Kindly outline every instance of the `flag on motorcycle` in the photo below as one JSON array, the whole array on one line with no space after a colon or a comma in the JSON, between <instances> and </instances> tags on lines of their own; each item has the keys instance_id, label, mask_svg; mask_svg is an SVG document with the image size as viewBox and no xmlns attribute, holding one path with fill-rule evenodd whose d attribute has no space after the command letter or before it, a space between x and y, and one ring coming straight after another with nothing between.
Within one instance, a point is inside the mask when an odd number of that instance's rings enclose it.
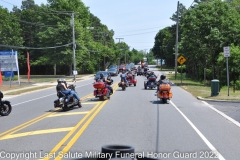
<instances>
[{"instance_id":1,"label":"flag on motorcycle","mask_svg":"<svg viewBox=\"0 0 240 160\"><path fill-rule=\"evenodd\" d=\"M30 82L30 65L29 58L30 60L29 53L27 51L27 62L28 72L27 76L28 78L28 82Z\"/></svg>"}]
</instances>

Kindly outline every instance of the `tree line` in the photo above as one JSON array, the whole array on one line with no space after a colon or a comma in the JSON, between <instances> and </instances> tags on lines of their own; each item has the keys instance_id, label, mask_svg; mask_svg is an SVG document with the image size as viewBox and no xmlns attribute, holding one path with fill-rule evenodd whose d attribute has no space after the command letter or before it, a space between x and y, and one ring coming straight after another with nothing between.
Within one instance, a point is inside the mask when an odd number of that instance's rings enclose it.
<instances>
[{"instance_id":1,"label":"tree line","mask_svg":"<svg viewBox=\"0 0 240 160\"><path fill-rule=\"evenodd\" d=\"M223 47L230 46L230 56L228 59L229 63L229 75L232 84L239 84L240 69L239 65L240 57L240 8L240 0L228 0L224 1L220 0L195 0L193 4L187 10L184 5L180 3L179 8L179 39L178 43L179 55L177 56L183 55L186 59L185 65L186 69L186 74L191 78L202 81L205 76L206 80L219 79L222 85L226 85L227 78L226 69L226 59L223 54ZM168 67L174 67L175 63L176 25L172 25L160 30L155 37L155 44L152 49L154 56L162 59L166 59L165 62ZM170 18L176 22L177 18L177 12Z\"/></svg>"},{"instance_id":2,"label":"tree line","mask_svg":"<svg viewBox=\"0 0 240 160\"><path fill-rule=\"evenodd\" d=\"M130 50L130 47L125 42L115 43L113 38L114 34L114 30L110 30L106 25L102 24L100 19L97 16L93 15L81 0L47 0L48 3L39 5L35 4L34 0L26 0L22 2L21 8L14 6L11 11L0 6L0 21L1 25L0 30L0 50L17 50L18 52L20 74L27 74L27 68L26 53L28 52L30 56L31 74L65 74L67 75L72 74L73 68L73 47L75 47L76 63L76 70L80 73L93 73L99 70L105 70L105 67L110 64L117 64L125 62L125 53L127 62L132 62L137 63L142 60L145 55L145 51L139 51L135 49ZM75 45L73 43L73 21L74 23Z\"/></svg>"}]
</instances>

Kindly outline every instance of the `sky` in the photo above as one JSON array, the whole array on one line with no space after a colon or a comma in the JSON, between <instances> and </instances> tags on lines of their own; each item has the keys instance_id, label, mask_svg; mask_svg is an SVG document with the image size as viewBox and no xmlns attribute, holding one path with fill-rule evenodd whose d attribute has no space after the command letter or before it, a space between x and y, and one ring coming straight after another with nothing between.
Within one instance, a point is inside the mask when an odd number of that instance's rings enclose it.
<instances>
[{"instance_id":1,"label":"sky","mask_svg":"<svg viewBox=\"0 0 240 160\"><path fill-rule=\"evenodd\" d=\"M90 12L101 20L101 23L107 26L109 30L111 29L115 32L114 39L116 43L120 42L124 42L132 49L142 50L148 52L154 45L155 37L159 30L177 23L169 19L177 10L177 6L178 0L82 0L83 3L88 7ZM22 0L0 0L0 5L12 11L13 4L20 8L21 6ZM178 2L181 3L188 9L194 1L192 0L182 0ZM47 0L35 0L35 3L40 5L42 3L47 5Z\"/></svg>"}]
</instances>

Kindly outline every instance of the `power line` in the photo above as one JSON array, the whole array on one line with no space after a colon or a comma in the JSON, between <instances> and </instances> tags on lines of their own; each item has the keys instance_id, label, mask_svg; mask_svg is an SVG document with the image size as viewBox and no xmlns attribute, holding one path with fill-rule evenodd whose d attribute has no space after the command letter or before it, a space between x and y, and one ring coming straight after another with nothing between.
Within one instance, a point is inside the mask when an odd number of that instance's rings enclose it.
<instances>
[{"instance_id":1,"label":"power line","mask_svg":"<svg viewBox=\"0 0 240 160\"><path fill-rule=\"evenodd\" d=\"M4 14L0 14L0 16L3 16L8 18L12 20L18 21L19 22L33 25L37 26L46 27L56 27L65 26L69 26L67 25L47 25L43 24L35 23L30 22L17 19L9 17L9 16Z\"/></svg>"},{"instance_id":2,"label":"power line","mask_svg":"<svg viewBox=\"0 0 240 160\"><path fill-rule=\"evenodd\" d=\"M125 35L120 35L123 36L127 36L138 35L142 34L151 33L158 32L160 30L157 31L145 32L133 34Z\"/></svg>"},{"instance_id":3,"label":"power line","mask_svg":"<svg viewBox=\"0 0 240 160\"><path fill-rule=\"evenodd\" d=\"M146 30L159 28L164 27L166 26L160 26L158 27L147 28L143 29L135 30L126 31L118 32L119 33L123 33L124 32L124 33L128 32L139 31Z\"/></svg>"},{"instance_id":4,"label":"power line","mask_svg":"<svg viewBox=\"0 0 240 160\"><path fill-rule=\"evenodd\" d=\"M0 47L12 48L21 49L30 49L39 50L37 49L41 50L46 49L51 49L63 47L69 46L73 44L72 42L64 45L59 46L47 47L42 47L38 48L32 47L28 47L16 46L6 45L0 44Z\"/></svg>"}]
</instances>

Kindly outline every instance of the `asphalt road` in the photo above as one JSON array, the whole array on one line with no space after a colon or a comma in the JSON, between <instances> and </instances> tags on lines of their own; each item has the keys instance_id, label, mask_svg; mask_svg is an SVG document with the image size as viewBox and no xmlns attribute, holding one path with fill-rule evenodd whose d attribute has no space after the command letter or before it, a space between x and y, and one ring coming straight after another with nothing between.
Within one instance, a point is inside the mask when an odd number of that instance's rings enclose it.
<instances>
[{"instance_id":1,"label":"asphalt road","mask_svg":"<svg viewBox=\"0 0 240 160\"><path fill-rule=\"evenodd\" d=\"M155 95L156 90L144 89L144 81L147 79L143 76L137 76L137 87L132 86L123 91L115 84L120 80L119 76L113 78L114 82L113 86L114 92L110 100L100 101L93 96L93 80L88 80L77 82L77 92L83 99L82 108L78 108L65 112L59 110L57 112L53 106L53 102L57 97L55 91L55 87L15 97L9 99L13 107L12 113L6 117L0 117L0 159L42 159L69 159L85 157L100 152L103 145L114 144L129 145L134 147L135 153L150 157L161 159L195 159L203 159L238 160L240 156L240 152L239 148L240 142L240 127L215 110L217 104L208 104L202 101L198 100L186 91L177 86L172 86L173 97L168 104L163 104ZM152 65L150 69L160 76L161 73Z\"/></svg>"}]
</instances>

